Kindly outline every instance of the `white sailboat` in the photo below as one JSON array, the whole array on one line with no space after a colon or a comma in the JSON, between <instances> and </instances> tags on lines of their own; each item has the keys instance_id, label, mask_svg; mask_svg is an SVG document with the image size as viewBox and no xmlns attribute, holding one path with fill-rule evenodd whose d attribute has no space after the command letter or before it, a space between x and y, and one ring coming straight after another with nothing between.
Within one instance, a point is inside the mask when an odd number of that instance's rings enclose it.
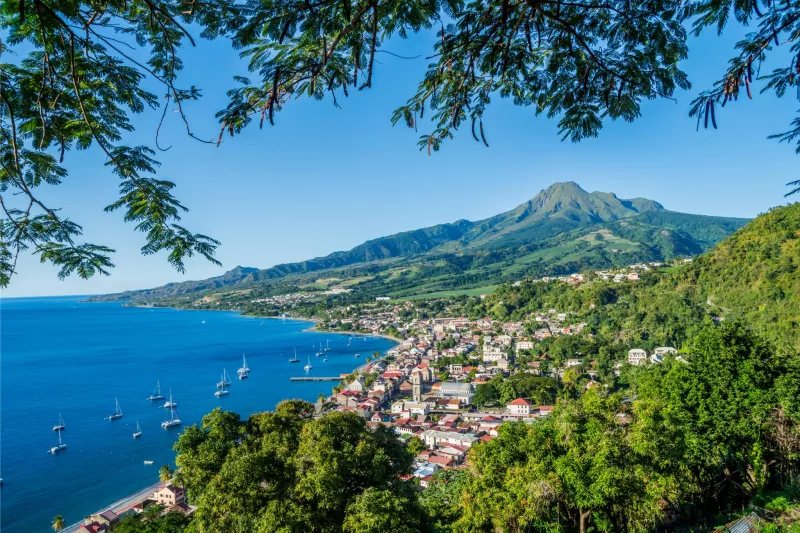
<instances>
[{"instance_id":1,"label":"white sailboat","mask_svg":"<svg viewBox=\"0 0 800 533\"><path fill-rule=\"evenodd\" d=\"M59 428L58 433L58 445L50 448L49 453L54 454L58 453L58 452L63 450L67 448L66 444L62 443L61 436L61 431Z\"/></svg>"},{"instance_id":2,"label":"white sailboat","mask_svg":"<svg viewBox=\"0 0 800 533\"><path fill-rule=\"evenodd\" d=\"M217 384L217 387L222 387L213 394L217 397L219 397L224 396L229 394L229 391L225 389L226 384L225 375L226 373L224 369L222 377L222 381Z\"/></svg>"},{"instance_id":3,"label":"white sailboat","mask_svg":"<svg viewBox=\"0 0 800 533\"><path fill-rule=\"evenodd\" d=\"M138 419L136 425L136 430L133 434L133 438L135 439L141 436L143 434L142 433Z\"/></svg>"},{"instance_id":4,"label":"white sailboat","mask_svg":"<svg viewBox=\"0 0 800 533\"><path fill-rule=\"evenodd\" d=\"M181 425L181 421L178 417L175 411L175 402L172 401L172 394L170 389L170 399L168 403L170 404L170 419L166 421L162 422L161 426L165 429L172 427Z\"/></svg>"},{"instance_id":5,"label":"white sailboat","mask_svg":"<svg viewBox=\"0 0 800 533\"><path fill-rule=\"evenodd\" d=\"M169 399L163 406L164 408L169 409L177 407L177 402L173 400L172 393L170 387L170 392Z\"/></svg>"},{"instance_id":6,"label":"white sailboat","mask_svg":"<svg viewBox=\"0 0 800 533\"><path fill-rule=\"evenodd\" d=\"M289 361L291 363L295 363L299 362L299 358L297 357L296 346L294 349L294 354L293 358L290 358Z\"/></svg>"},{"instance_id":7,"label":"white sailboat","mask_svg":"<svg viewBox=\"0 0 800 533\"><path fill-rule=\"evenodd\" d=\"M308 364L303 368L307 371L309 371L312 367L311 363L310 362L310 355L308 358Z\"/></svg>"},{"instance_id":8,"label":"white sailboat","mask_svg":"<svg viewBox=\"0 0 800 533\"><path fill-rule=\"evenodd\" d=\"M330 351L329 342L328 338L327 340L326 338L326 345L325 352Z\"/></svg>"},{"instance_id":9,"label":"white sailboat","mask_svg":"<svg viewBox=\"0 0 800 533\"><path fill-rule=\"evenodd\" d=\"M320 341L319 347L319 351L314 354L318 357L322 355L323 355L322 347Z\"/></svg>"},{"instance_id":10,"label":"white sailboat","mask_svg":"<svg viewBox=\"0 0 800 533\"><path fill-rule=\"evenodd\" d=\"M58 431L65 430L66 428L63 417L60 412L59 414L59 420L57 424L53 426L53 431Z\"/></svg>"},{"instance_id":11,"label":"white sailboat","mask_svg":"<svg viewBox=\"0 0 800 533\"><path fill-rule=\"evenodd\" d=\"M243 352L243 366L237 370L237 373L240 380L245 379L249 377L249 372L250 370L246 362L245 354Z\"/></svg>"},{"instance_id":12,"label":"white sailboat","mask_svg":"<svg viewBox=\"0 0 800 533\"><path fill-rule=\"evenodd\" d=\"M160 387L160 381L157 381L156 387L155 388L152 394L147 398L146 399L150 401L157 401L165 399L161 392Z\"/></svg>"},{"instance_id":13,"label":"white sailboat","mask_svg":"<svg viewBox=\"0 0 800 533\"><path fill-rule=\"evenodd\" d=\"M230 377L227 373L227 369L223 369L223 373L221 381L217 383L217 388L223 388L223 390L225 386L229 386L231 385L231 381Z\"/></svg>"},{"instance_id":14,"label":"white sailboat","mask_svg":"<svg viewBox=\"0 0 800 533\"><path fill-rule=\"evenodd\" d=\"M107 417L107 420L112 420L110 421L116 420L122 418L123 414L121 410L119 405L118 398L115 398L115 412Z\"/></svg>"}]
</instances>

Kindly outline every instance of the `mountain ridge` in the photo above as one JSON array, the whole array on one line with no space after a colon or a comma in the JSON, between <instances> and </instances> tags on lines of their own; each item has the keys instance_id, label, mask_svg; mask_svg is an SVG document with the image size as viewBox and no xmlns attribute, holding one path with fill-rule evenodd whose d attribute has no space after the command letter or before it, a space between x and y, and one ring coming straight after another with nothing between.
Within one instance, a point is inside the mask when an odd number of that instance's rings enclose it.
<instances>
[{"instance_id":1,"label":"mountain ridge","mask_svg":"<svg viewBox=\"0 0 800 533\"><path fill-rule=\"evenodd\" d=\"M514 208L494 216L475 221L463 219L368 240L348 250L339 251L304 261L280 264L264 269L239 266L219 276L203 280L172 283L156 288L124 292L99 298L120 300L174 296L267 282L288 277L335 269L353 269L358 265L376 265L411 261L422 258L438 259L454 256L468 256L473 262L461 260L462 268L470 269L476 261L479 266L494 259L505 261L514 260L572 233L614 228L613 236L636 235L639 240L634 241L622 236L626 242L638 242L644 257L663 258L664 252L675 255L695 255L742 226L748 219L691 215L669 211L656 201L644 198L621 199L613 192L587 192L573 181L554 183ZM609 261L601 254L595 253L598 265ZM666 241L655 247L645 240ZM659 228L670 233L666 236L656 235ZM580 242L576 249L594 248ZM612 254L618 248L608 247ZM595 233L595 241L603 239Z\"/></svg>"}]
</instances>

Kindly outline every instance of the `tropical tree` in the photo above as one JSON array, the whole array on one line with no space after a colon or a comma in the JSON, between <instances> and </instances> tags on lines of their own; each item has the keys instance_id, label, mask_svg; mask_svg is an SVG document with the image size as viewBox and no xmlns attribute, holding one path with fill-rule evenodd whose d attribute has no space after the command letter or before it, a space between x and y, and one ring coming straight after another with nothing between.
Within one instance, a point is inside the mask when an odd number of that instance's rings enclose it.
<instances>
[{"instance_id":1,"label":"tropical tree","mask_svg":"<svg viewBox=\"0 0 800 533\"><path fill-rule=\"evenodd\" d=\"M159 478L161 482L165 483L171 480L173 476L173 472L169 465L165 463L159 470Z\"/></svg>"},{"instance_id":2,"label":"tropical tree","mask_svg":"<svg viewBox=\"0 0 800 533\"><path fill-rule=\"evenodd\" d=\"M425 445L421 439L417 436L413 436L406 442L406 447L408 451L412 456L416 456L420 453L425 450Z\"/></svg>"},{"instance_id":3,"label":"tropical tree","mask_svg":"<svg viewBox=\"0 0 800 533\"><path fill-rule=\"evenodd\" d=\"M54 517L51 523L51 526L54 531L61 531L65 526L65 521L62 515L59 514Z\"/></svg>"}]
</instances>

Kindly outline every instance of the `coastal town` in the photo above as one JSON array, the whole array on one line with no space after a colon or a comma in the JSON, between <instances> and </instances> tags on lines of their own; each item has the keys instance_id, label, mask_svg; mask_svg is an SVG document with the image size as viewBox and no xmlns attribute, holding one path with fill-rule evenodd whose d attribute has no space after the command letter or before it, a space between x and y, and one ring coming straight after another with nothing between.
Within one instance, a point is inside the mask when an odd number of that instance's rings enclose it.
<instances>
[{"instance_id":1,"label":"coastal town","mask_svg":"<svg viewBox=\"0 0 800 533\"><path fill-rule=\"evenodd\" d=\"M598 378L597 362L576 354L561 361L536 349L546 339L585 333L586 323L573 321L570 314L553 309L533 314L520 321L505 322L486 318L471 320L461 316L452 317L414 318L421 314L413 301L395 302L379 297L373 305L331 310L330 318L317 324L318 329L334 331L345 329L366 334L391 336L401 342L384 355L374 354L375 358L352 374L340 376L342 381L329 396L317 402L318 414L331 411L352 412L366 419L368 426L389 426L415 455L415 470L412 476L419 487L426 488L436 472L443 469L465 468L469 449L477 442L488 442L497 436L499 426L507 422L533 423L539 418L548 416L554 407L553 403L539 403L528 397L515 396L504 401L486 401L480 389L490 383L532 378L543 384L578 380L585 389L606 386ZM668 356L686 362L674 347L662 346L650 352L641 348L629 348L626 359L614 362L613 373L617 376L627 368L660 363ZM596 272L599 278L618 283L638 280L638 273L661 265L634 265L622 272ZM584 282L581 275L571 275L552 280L575 284ZM533 284L551 280L528 280Z\"/></svg>"}]
</instances>

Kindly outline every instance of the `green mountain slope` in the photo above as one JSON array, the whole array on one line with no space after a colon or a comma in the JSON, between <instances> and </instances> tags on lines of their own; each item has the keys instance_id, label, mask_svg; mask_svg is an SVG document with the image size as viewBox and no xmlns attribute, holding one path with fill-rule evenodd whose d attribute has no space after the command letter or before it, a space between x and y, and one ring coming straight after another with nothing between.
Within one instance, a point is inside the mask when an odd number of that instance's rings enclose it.
<instances>
[{"instance_id":1,"label":"green mountain slope","mask_svg":"<svg viewBox=\"0 0 800 533\"><path fill-rule=\"evenodd\" d=\"M528 201L507 212L476 222L461 220L370 240L352 249L305 261L278 265L264 270L239 267L221 276L205 280L170 284L153 289L110 295L101 299L151 300L259 286L259 294L287 292L314 284L315 278L332 277L350 280L349 288L357 287L365 296L388 294L400 296L490 284L526 277L568 273L587 268L603 268L701 253L745 223L745 219L711 217L671 212L655 201L641 198L621 199L612 193L588 192L571 182L553 184Z\"/></svg>"},{"instance_id":2,"label":"green mountain slope","mask_svg":"<svg viewBox=\"0 0 800 533\"><path fill-rule=\"evenodd\" d=\"M709 304L718 307L726 316L737 317L765 332L770 339L780 347L793 347L800 351L800 202L786 206L778 207L765 214L761 215L675 276L673 283L677 286L688 286Z\"/></svg>"}]
</instances>

